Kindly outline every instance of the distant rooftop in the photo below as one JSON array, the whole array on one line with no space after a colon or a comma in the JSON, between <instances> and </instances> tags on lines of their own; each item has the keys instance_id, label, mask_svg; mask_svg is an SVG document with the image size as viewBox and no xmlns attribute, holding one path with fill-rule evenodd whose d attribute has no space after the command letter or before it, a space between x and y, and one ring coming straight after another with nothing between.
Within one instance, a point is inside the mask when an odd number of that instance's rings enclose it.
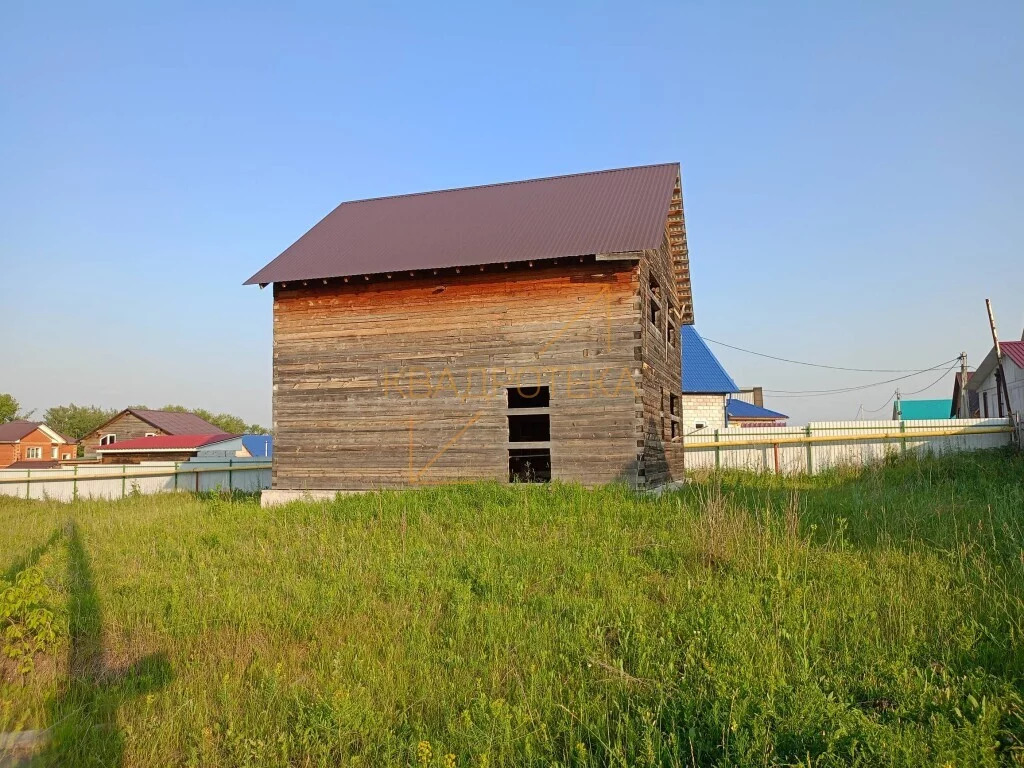
<instances>
[{"instance_id":1,"label":"distant rooftop","mask_svg":"<svg viewBox=\"0 0 1024 768\"><path fill-rule=\"evenodd\" d=\"M910 400L901 400L899 404L900 416L903 420L918 420L949 419L953 401L949 398L944 399ZM894 418L897 418L896 404L893 405Z\"/></svg>"},{"instance_id":2,"label":"distant rooftop","mask_svg":"<svg viewBox=\"0 0 1024 768\"><path fill-rule=\"evenodd\" d=\"M730 418L771 419L789 419L787 415L740 400L730 398L727 402L726 407L727 414Z\"/></svg>"},{"instance_id":3,"label":"distant rooftop","mask_svg":"<svg viewBox=\"0 0 1024 768\"><path fill-rule=\"evenodd\" d=\"M692 325L683 325L680 334L682 346L682 393L729 393L740 392L739 388Z\"/></svg>"},{"instance_id":4,"label":"distant rooftop","mask_svg":"<svg viewBox=\"0 0 1024 768\"><path fill-rule=\"evenodd\" d=\"M121 441L98 447L97 453L136 452L190 450L236 439L239 436L226 433L214 434L188 434L152 436Z\"/></svg>"}]
</instances>

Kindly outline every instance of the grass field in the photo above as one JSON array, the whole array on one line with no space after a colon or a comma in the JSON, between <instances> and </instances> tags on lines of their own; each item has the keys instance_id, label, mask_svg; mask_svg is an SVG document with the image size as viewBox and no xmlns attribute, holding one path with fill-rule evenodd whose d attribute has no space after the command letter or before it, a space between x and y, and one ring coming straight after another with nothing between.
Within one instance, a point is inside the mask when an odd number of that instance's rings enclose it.
<instances>
[{"instance_id":1,"label":"grass field","mask_svg":"<svg viewBox=\"0 0 1024 768\"><path fill-rule=\"evenodd\" d=\"M11 583L26 568L45 582L25 603L52 608L55 639L24 676L13 658L0 663L0 730L53 726L42 764L151 766L396 765L478 766L571 765L1024 765L1024 459L1001 452L895 463L863 472L798 479L729 475L698 482L661 498L638 497L621 488L457 486L361 496L262 510L254 500L170 495L71 504L0 499L0 577Z\"/></svg>"}]
</instances>

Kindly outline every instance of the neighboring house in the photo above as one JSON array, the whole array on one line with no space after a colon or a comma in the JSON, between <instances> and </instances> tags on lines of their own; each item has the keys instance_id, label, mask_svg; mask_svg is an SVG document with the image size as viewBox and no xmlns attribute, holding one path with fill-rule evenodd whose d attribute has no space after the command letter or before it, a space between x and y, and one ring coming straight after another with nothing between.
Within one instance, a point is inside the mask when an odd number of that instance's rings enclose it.
<instances>
[{"instance_id":1,"label":"neighboring house","mask_svg":"<svg viewBox=\"0 0 1024 768\"><path fill-rule=\"evenodd\" d=\"M240 436L223 433L214 434L193 434L152 436L121 441L96 448L101 464L137 464L148 461L186 461L198 455L201 451L222 452L227 456L242 451L244 456L248 455L242 446Z\"/></svg>"},{"instance_id":2,"label":"neighboring house","mask_svg":"<svg viewBox=\"0 0 1024 768\"><path fill-rule=\"evenodd\" d=\"M273 435L266 435L246 434L241 437L243 444L249 455L255 458L271 458L273 455Z\"/></svg>"},{"instance_id":3,"label":"neighboring house","mask_svg":"<svg viewBox=\"0 0 1024 768\"><path fill-rule=\"evenodd\" d=\"M79 441L84 445L85 456L95 458L98 449L123 441L147 437L167 435L195 435L226 434L223 430L190 413L130 408L122 411L108 421L85 436Z\"/></svg>"},{"instance_id":4,"label":"neighboring house","mask_svg":"<svg viewBox=\"0 0 1024 768\"><path fill-rule=\"evenodd\" d=\"M970 378L967 384L968 392L978 392L981 418L1006 416L1008 411L1002 385L998 380L998 371L994 346ZM1003 368L1006 378L1006 387L1009 393L1009 406L1015 416L1020 417L1024 412L1024 340L1000 342L1003 360Z\"/></svg>"},{"instance_id":5,"label":"neighboring house","mask_svg":"<svg viewBox=\"0 0 1024 768\"><path fill-rule=\"evenodd\" d=\"M964 387L965 382L969 382L973 372L967 372L965 380L963 373L958 371L955 376L950 412L950 418L980 418L980 400L979 393ZM965 392L967 396L966 404L961 398Z\"/></svg>"},{"instance_id":6,"label":"neighboring house","mask_svg":"<svg viewBox=\"0 0 1024 768\"><path fill-rule=\"evenodd\" d=\"M23 420L17 420L0 425L0 468L6 468L16 463L22 468L53 466L61 461L74 459L76 454L75 441L61 434L42 423Z\"/></svg>"},{"instance_id":7,"label":"neighboring house","mask_svg":"<svg viewBox=\"0 0 1024 768\"><path fill-rule=\"evenodd\" d=\"M744 400L729 398L726 404L726 411L728 419L728 426L751 427L783 427L787 425L787 415L771 410Z\"/></svg>"},{"instance_id":8,"label":"neighboring house","mask_svg":"<svg viewBox=\"0 0 1024 768\"><path fill-rule=\"evenodd\" d=\"M893 404L893 420L924 420L949 419L952 408L952 401L948 399L926 399L924 400L896 400Z\"/></svg>"},{"instance_id":9,"label":"neighboring house","mask_svg":"<svg viewBox=\"0 0 1024 768\"><path fill-rule=\"evenodd\" d=\"M619 479L635 486L655 486L682 477L682 452L671 436L679 431L680 327L693 321L679 166L674 163L343 203L246 283L273 286L273 488L263 497L267 503L317 490L322 497L339 491L482 479L506 482L557 479L596 485Z\"/></svg>"},{"instance_id":10,"label":"neighboring house","mask_svg":"<svg viewBox=\"0 0 1024 768\"><path fill-rule=\"evenodd\" d=\"M246 446L244 441L246 436L242 435L238 435L226 440L220 441L202 446L199 450L199 455L203 456L227 458L249 458L251 455Z\"/></svg>"},{"instance_id":11,"label":"neighboring house","mask_svg":"<svg viewBox=\"0 0 1024 768\"><path fill-rule=\"evenodd\" d=\"M704 429L721 429L728 425L726 406L729 395L741 392L735 383L693 326L683 326L682 331L682 428L685 434Z\"/></svg>"}]
</instances>

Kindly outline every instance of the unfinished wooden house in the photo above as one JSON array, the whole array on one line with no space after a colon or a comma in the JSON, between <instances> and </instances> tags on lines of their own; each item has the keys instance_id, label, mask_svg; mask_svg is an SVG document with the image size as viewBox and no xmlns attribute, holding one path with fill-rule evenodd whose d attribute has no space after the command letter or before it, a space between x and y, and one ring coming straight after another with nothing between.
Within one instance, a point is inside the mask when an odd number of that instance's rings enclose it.
<instances>
[{"instance_id":1,"label":"unfinished wooden house","mask_svg":"<svg viewBox=\"0 0 1024 768\"><path fill-rule=\"evenodd\" d=\"M269 504L300 495L483 479L505 482L555 479L592 485L619 481L646 488L681 478L680 411L681 385L680 327L693 321L679 166L674 163L343 203L246 283L273 286L273 419L275 447Z\"/></svg>"}]
</instances>

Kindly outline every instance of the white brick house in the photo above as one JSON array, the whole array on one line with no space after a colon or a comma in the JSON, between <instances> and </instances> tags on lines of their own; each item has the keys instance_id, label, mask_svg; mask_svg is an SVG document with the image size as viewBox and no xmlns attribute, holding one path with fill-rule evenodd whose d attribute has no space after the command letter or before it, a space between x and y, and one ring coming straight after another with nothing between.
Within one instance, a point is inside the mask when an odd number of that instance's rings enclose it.
<instances>
[{"instance_id":1,"label":"white brick house","mask_svg":"<svg viewBox=\"0 0 1024 768\"><path fill-rule=\"evenodd\" d=\"M725 428L727 424L726 406L728 397L740 390L693 326L683 325L681 332L683 368L682 381L681 419L683 434L687 435L706 429L710 430Z\"/></svg>"}]
</instances>

